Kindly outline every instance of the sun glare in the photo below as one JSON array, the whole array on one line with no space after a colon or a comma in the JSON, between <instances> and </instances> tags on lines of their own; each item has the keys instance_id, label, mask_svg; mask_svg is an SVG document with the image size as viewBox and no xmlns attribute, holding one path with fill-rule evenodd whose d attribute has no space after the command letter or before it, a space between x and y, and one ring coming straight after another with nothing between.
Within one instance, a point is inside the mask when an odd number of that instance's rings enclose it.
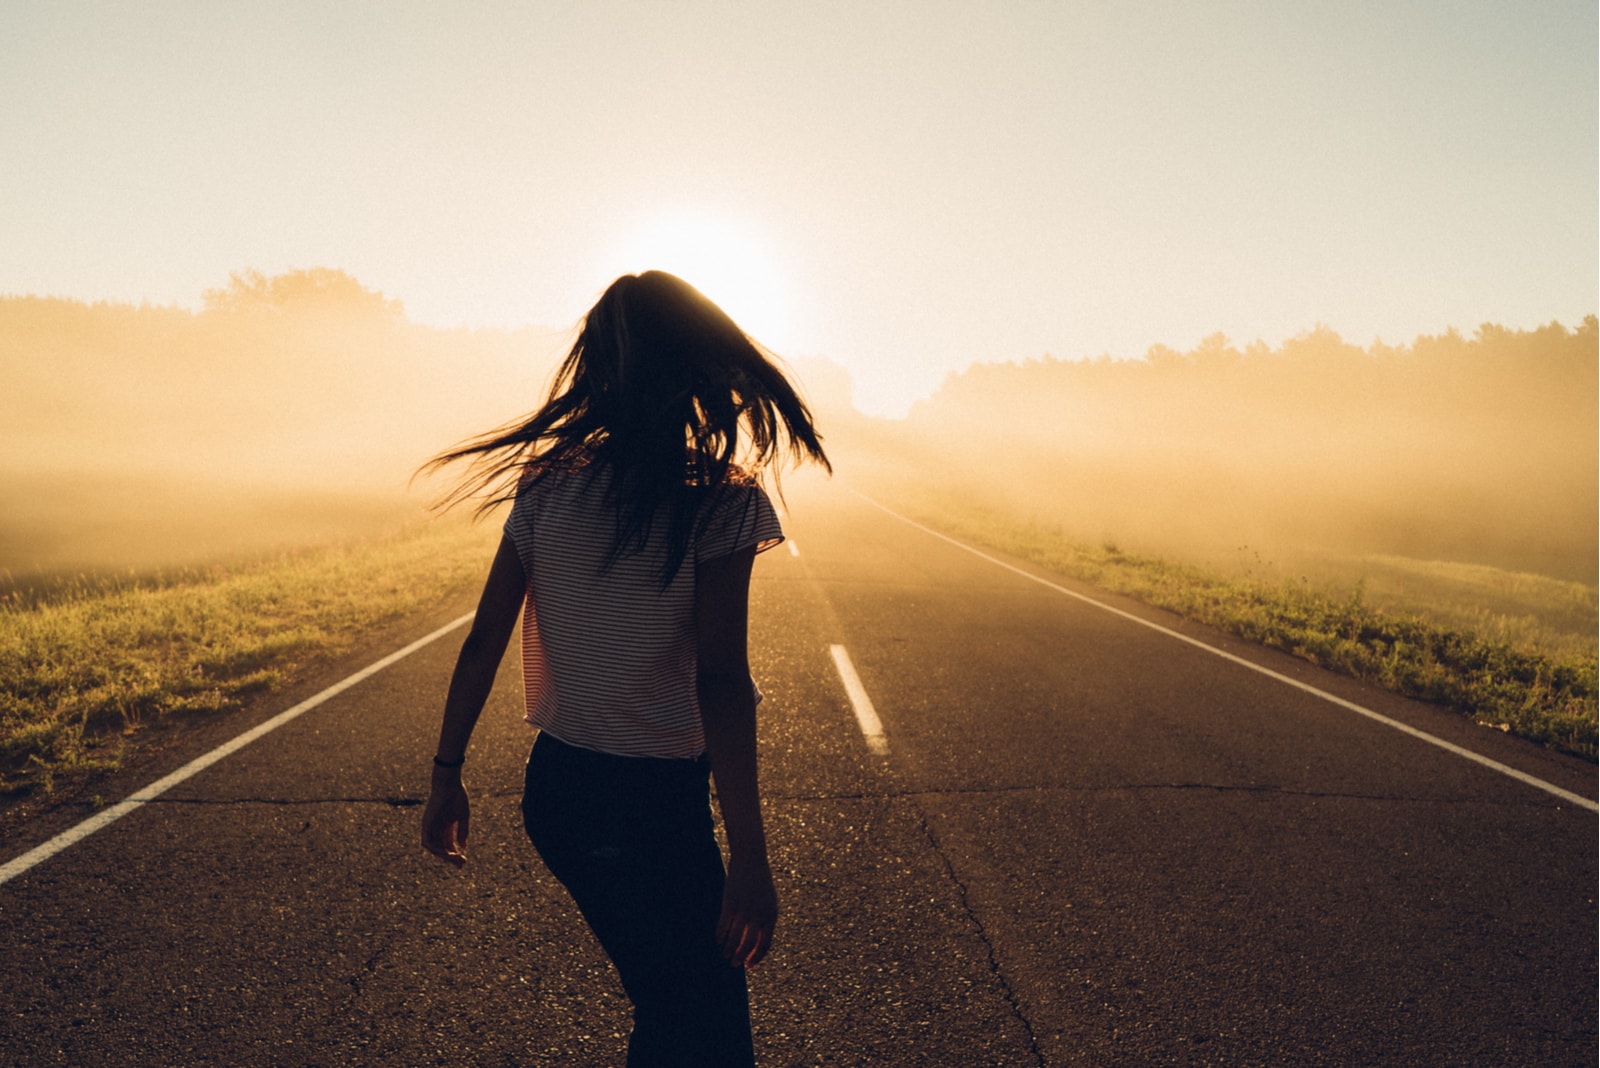
<instances>
[{"instance_id":1,"label":"sun glare","mask_svg":"<svg viewBox=\"0 0 1600 1068\"><path fill-rule=\"evenodd\" d=\"M686 218L662 220L641 230L624 248L618 273L658 269L679 275L719 305L752 337L780 351L793 342L787 289L764 249L746 233L722 219Z\"/></svg>"}]
</instances>

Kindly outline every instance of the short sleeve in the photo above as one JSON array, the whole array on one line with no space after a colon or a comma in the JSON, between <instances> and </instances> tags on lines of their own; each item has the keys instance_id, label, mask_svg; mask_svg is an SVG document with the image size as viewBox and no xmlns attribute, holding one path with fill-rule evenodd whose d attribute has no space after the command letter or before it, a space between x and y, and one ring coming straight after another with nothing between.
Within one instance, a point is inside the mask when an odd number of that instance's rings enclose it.
<instances>
[{"instance_id":1,"label":"short sleeve","mask_svg":"<svg viewBox=\"0 0 1600 1068\"><path fill-rule=\"evenodd\" d=\"M534 494L525 487L518 492L508 517L503 527L503 534L512 541L526 574L532 576L533 514L535 505Z\"/></svg>"},{"instance_id":2,"label":"short sleeve","mask_svg":"<svg viewBox=\"0 0 1600 1068\"><path fill-rule=\"evenodd\" d=\"M697 563L717 559L753 546L759 552L774 547L784 539L784 533L774 507L764 490L756 484L734 484L726 487L712 508L695 541L694 558Z\"/></svg>"}]
</instances>

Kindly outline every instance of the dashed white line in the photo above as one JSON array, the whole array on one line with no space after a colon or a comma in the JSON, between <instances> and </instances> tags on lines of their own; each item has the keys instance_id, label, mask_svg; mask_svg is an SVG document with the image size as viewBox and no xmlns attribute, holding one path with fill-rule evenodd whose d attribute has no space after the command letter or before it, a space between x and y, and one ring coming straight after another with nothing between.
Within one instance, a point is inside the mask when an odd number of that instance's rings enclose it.
<instances>
[{"instance_id":1,"label":"dashed white line","mask_svg":"<svg viewBox=\"0 0 1600 1068\"><path fill-rule=\"evenodd\" d=\"M788 549L792 557L798 557L800 554L798 547L795 541L790 538L787 542Z\"/></svg>"},{"instance_id":2,"label":"dashed white line","mask_svg":"<svg viewBox=\"0 0 1600 1068\"><path fill-rule=\"evenodd\" d=\"M474 617L469 613L377 661L190 762L173 772L29 851L0 866L0 885L8 881L119 819L206 768L459 627Z\"/></svg>"},{"instance_id":3,"label":"dashed white line","mask_svg":"<svg viewBox=\"0 0 1600 1068\"><path fill-rule=\"evenodd\" d=\"M852 490L856 495L892 517L989 562L1055 591L1171 637L1277 681L1298 689L1471 761L1590 811L1600 811L1600 803L1387 716L1251 661L1049 581L997 558L896 512L857 490Z\"/></svg>"},{"instance_id":4,"label":"dashed white line","mask_svg":"<svg viewBox=\"0 0 1600 1068\"><path fill-rule=\"evenodd\" d=\"M888 747L882 724L844 646L834 643L829 649L850 700L868 749L876 755L887 755Z\"/></svg>"}]
</instances>

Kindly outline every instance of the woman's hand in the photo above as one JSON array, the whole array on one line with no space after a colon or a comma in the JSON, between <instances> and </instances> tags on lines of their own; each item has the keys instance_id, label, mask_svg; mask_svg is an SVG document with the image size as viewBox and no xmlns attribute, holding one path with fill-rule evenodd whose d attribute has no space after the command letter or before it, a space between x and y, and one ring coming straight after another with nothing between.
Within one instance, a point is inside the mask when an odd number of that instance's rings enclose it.
<instances>
[{"instance_id":1,"label":"woman's hand","mask_svg":"<svg viewBox=\"0 0 1600 1068\"><path fill-rule=\"evenodd\" d=\"M487 578L471 628L461 648L450 683L434 760L443 757L450 763L433 767L431 793L423 814L422 841L424 849L458 867L464 866L471 810L460 777L460 768L475 724L483 708L526 595L526 578L516 549L509 537L503 537Z\"/></svg>"},{"instance_id":2,"label":"woman's hand","mask_svg":"<svg viewBox=\"0 0 1600 1068\"><path fill-rule=\"evenodd\" d=\"M752 967L761 961L770 947L778 911L778 905L769 865L763 855L757 860L743 860L737 855L730 860L716 933L718 943L726 959L735 966Z\"/></svg>"},{"instance_id":3,"label":"woman's hand","mask_svg":"<svg viewBox=\"0 0 1600 1068\"><path fill-rule=\"evenodd\" d=\"M716 938L723 955L735 966L748 967L760 962L770 946L778 908L767 857L758 786L755 699L747 652L748 588L756 548L752 546L730 555L696 565L696 621L697 693L717 799L723 818L730 858Z\"/></svg>"},{"instance_id":4,"label":"woman's hand","mask_svg":"<svg viewBox=\"0 0 1600 1068\"><path fill-rule=\"evenodd\" d=\"M430 797L424 809L422 821L422 844L424 849L459 868L467 864L466 848L470 819L470 804L458 770L435 768Z\"/></svg>"}]
</instances>

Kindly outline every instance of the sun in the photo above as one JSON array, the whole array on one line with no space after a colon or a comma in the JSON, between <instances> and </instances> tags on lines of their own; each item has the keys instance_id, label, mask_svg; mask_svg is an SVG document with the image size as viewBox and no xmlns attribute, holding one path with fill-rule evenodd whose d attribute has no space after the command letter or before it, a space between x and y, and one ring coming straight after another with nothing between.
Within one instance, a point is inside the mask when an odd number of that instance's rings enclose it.
<instances>
[{"instance_id":1,"label":"sun","mask_svg":"<svg viewBox=\"0 0 1600 1068\"><path fill-rule=\"evenodd\" d=\"M792 340L791 310L788 289L762 245L748 231L722 218L684 215L652 221L631 236L618 257L618 274L657 269L679 275L716 303L752 337L780 351Z\"/></svg>"}]
</instances>

